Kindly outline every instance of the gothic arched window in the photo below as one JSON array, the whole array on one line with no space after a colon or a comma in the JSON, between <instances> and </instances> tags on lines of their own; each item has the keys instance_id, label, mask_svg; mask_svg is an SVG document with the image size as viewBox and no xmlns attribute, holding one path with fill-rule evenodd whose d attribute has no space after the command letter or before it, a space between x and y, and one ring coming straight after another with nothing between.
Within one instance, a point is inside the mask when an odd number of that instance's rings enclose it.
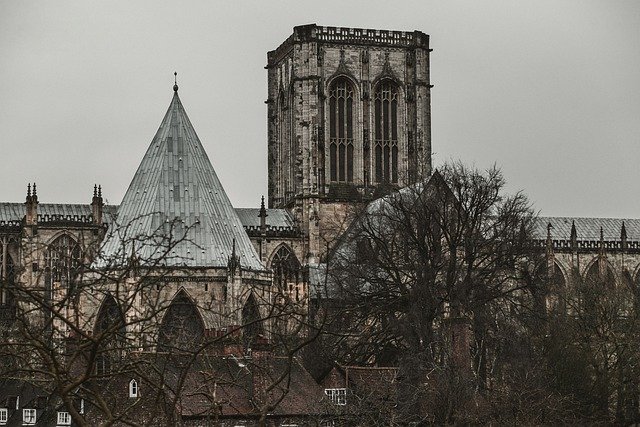
<instances>
[{"instance_id":1,"label":"gothic arched window","mask_svg":"<svg viewBox=\"0 0 640 427\"><path fill-rule=\"evenodd\" d=\"M398 183L398 93L397 86L392 80L384 80L377 85L374 96L375 105L374 116L374 133L375 177L375 182L385 182Z\"/></svg>"},{"instance_id":2,"label":"gothic arched window","mask_svg":"<svg viewBox=\"0 0 640 427\"><path fill-rule=\"evenodd\" d=\"M197 308L185 292L182 289L176 296L167 310L161 323L159 335L159 346L161 351L192 351L196 349L201 342L204 332L204 325Z\"/></svg>"},{"instance_id":3,"label":"gothic arched window","mask_svg":"<svg viewBox=\"0 0 640 427\"><path fill-rule=\"evenodd\" d=\"M565 306L565 301L562 299L565 294L566 284L566 280L561 269L557 263L553 261L553 266L550 271L548 265L544 267L544 271L539 272L536 278L542 277L546 284L543 295L547 312L559 314L563 313Z\"/></svg>"},{"instance_id":4,"label":"gothic arched window","mask_svg":"<svg viewBox=\"0 0 640 427\"><path fill-rule=\"evenodd\" d=\"M110 374L113 363L121 357L126 338L126 330L124 317L118 305L115 300L111 295L107 295L98 313L94 334L94 336L98 343L98 349L96 357L96 373L100 375Z\"/></svg>"},{"instance_id":5,"label":"gothic arched window","mask_svg":"<svg viewBox=\"0 0 640 427\"><path fill-rule=\"evenodd\" d=\"M259 336L264 334L259 307L252 292L249 296L242 310L242 315L243 337L245 344L248 346L255 342L258 337Z\"/></svg>"},{"instance_id":6,"label":"gothic arched window","mask_svg":"<svg viewBox=\"0 0 640 427\"><path fill-rule=\"evenodd\" d=\"M45 264L47 279L47 285L51 290L51 285L56 282L68 285L72 282L79 267L81 259L80 246L68 235L64 234L52 242L47 249L45 256Z\"/></svg>"},{"instance_id":7,"label":"gothic arched window","mask_svg":"<svg viewBox=\"0 0 640 427\"><path fill-rule=\"evenodd\" d=\"M614 274L608 263L603 259L597 259L586 272L580 291L581 306L585 313L592 314L596 312L598 306L606 297L606 295L616 288L616 283Z\"/></svg>"},{"instance_id":8,"label":"gothic arched window","mask_svg":"<svg viewBox=\"0 0 640 427\"><path fill-rule=\"evenodd\" d=\"M585 284L588 286L596 286L602 289L613 289L616 285L615 276L608 263L603 260L596 260L587 271L585 278Z\"/></svg>"},{"instance_id":9,"label":"gothic arched window","mask_svg":"<svg viewBox=\"0 0 640 427\"><path fill-rule=\"evenodd\" d=\"M285 201L290 197L294 190L295 162L296 151L294 138L291 135L292 109L290 104L290 100L285 91L281 90L278 97L278 127L279 153L278 165L279 171L278 175L283 197Z\"/></svg>"},{"instance_id":10,"label":"gothic arched window","mask_svg":"<svg viewBox=\"0 0 640 427\"><path fill-rule=\"evenodd\" d=\"M274 255L271 264L274 275L274 282L282 288L286 287L287 284L297 284L300 280L300 272L301 266L294 253L286 246L281 246Z\"/></svg>"},{"instance_id":11,"label":"gothic arched window","mask_svg":"<svg viewBox=\"0 0 640 427\"><path fill-rule=\"evenodd\" d=\"M354 92L353 87L347 78L342 77L335 80L331 85L329 89L329 131L330 139L329 143L330 161L329 167L330 171L330 180L333 182L353 182L353 160L354 156L353 135L353 106Z\"/></svg>"},{"instance_id":12,"label":"gothic arched window","mask_svg":"<svg viewBox=\"0 0 640 427\"><path fill-rule=\"evenodd\" d=\"M3 258L2 250L0 250L0 323L9 323L15 319L16 306L11 289L14 283L15 269L13 261L10 255L7 252L6 259Z\"/></svg>"}]
</instances>

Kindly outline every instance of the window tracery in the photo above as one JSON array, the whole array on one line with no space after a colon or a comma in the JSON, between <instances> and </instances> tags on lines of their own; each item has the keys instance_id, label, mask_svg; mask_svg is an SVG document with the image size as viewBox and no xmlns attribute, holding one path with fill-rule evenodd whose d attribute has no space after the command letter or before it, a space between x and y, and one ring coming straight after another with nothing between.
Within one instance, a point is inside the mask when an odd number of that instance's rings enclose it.
<instances>
[{"instance_id":1,"label":"window tracery","mask_svg":"<svg viewBox=\"0 0 640 427\"><path fill-rule=\"evenodd\" d=\"M385 182L398 183L398 94L397 85L392 81L387 79L379 83L376 88L374 96L374 144L375 180L379 183Z\"/></svg>"},{"instance_id":2,"label":"window tracery","mask_svg":"<svg viewBox=\"0 0 640 427\"><path fill-rule=\"evenodd\" d=\"M81 262L81 253L79 244L74 239L69 236L64 234L52 242L47 249L45 255L46 277L47 284L50 290L52 284L58 282L67 286L72 283L74 279Z\"/></svg>"},{"instance_id":3,"label":"window tracery","mask_svg":"<svg viewBox=\"0 0 640 427\"><path fill-rule=\"evenodd\" d=\"M159 344L161 351L194 351L200 343L204 334L204 325L197 308L182 289L176 296L167 310L165 314L160 327Z\"/></svg>"},{"instance_id":4,"label":"window tracery","mask_svg":"<svg viewBox=\"0 0 640 427\"><path fill-rule=\"evenodd\" d=\"M122 356L121 352L124 347L124 343L126 339L126 330L124 317L116 301L111 295L107 295L98 313L94 335L96 338L99 346L96 357L96 373L99 375L106 375L111 373L113 364Z\"/></svg>"},{"instance_id":5,"label":"window tracery","mask_svg":"<svg viewBox=\"0 0 640 427\"><path fill-rule=\"evenodd\" d=\"M330 138L329 145L329 158L330 180L333 182L353 182L353 164L354 156L353 133L353 104L354 92L353 87L347 79L343 77L335 80L331 85L329 89L329 134Z\"/></svg>"},{"instance_id":6,"label":"window tracery","mask_svg":"<svg viewBox=\"0 0 640 427\"><path fill-rule=\"evenodd\" d=\"M249 296L242 310L242 319L243 339L246 346L250 346L254 343L260 335L264 335L264 332L259 309L257 302L253 293L249 295Z\"/></svg>"},{"instance_id":7,"label":"window tracery","mask_svg":"<svg viewBox=\"0 0 640 427\"><path fill-rule=\"evenodd\" d=\"M15 317L15 312L16 308L15 303L11 289L14 283L15 273L15 266L12 258L7 252L5 260L3 257L3 251L0 251L0 276L0 322L11 322Z\"/></svg>"},{"instance_id":8,"label":"window tracery","mask_svg":"<svg viewBox=\"0 0 640 427\"><path fill-rule=\"evenodd\" d=\"M274 275L274 282L282 289L286 289L288 284L298 284L300 281L300 274L301 266L294 253L286 246L281 246L274 255L271 264Z\"/></svg>"}]
</instances>

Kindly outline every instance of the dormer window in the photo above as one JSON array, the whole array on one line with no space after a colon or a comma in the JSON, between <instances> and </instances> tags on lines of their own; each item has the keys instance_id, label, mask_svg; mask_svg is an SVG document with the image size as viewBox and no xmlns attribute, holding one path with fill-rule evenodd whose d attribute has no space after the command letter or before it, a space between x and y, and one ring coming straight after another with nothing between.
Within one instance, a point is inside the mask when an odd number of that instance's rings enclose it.
<instances>
[{"instance_id":1,"label":"dormer window","mask_svg":"<svg viewBox=\"0 0 640 427\"><path fill-rule=\"evenodd\" d=\"M135 398L139 397L139 391L137 381L133 378L129 383L129 397L131 398Z\"/></svg>"},{"instance_id":2,"label":"dormer window","mask_svg":"<svg viewBox=\"0 0 640 427\"><path fill-rule=\"evenodd\" d=\"M6 425L8 421L8 408L0 408L0 425Z\"/></svg>"},{"instance_id":3,"label":"dormer window","mask_svg":"<svg viewBox=\"0 0 640 427\"><path fill-rule=\"evenodd\" d=\"M36 409L33 409L29 408L27 409L23 409L23 421L22 425L29 426L35 425L36 423Z\"/></svg>"},{"instance_id":4,"label":"dormer window","mask_svg":"<svg viewBox=\"0 0 640 427\"><path fill-rule=\"evenodd\" d=\"M346 405L346 388L335 388L331 389L325 389L325 393L329 398L333 404L338 405Z\"/></svg>"}]
</instances>

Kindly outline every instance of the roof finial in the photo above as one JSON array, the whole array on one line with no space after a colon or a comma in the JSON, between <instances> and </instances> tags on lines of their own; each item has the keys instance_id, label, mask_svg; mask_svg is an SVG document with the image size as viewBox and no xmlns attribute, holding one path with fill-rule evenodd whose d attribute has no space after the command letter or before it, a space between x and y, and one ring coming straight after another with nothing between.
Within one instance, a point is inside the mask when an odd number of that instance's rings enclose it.
<instances>
[{"instance_id":1,"label":"roof finial","mask_svg":"<svg viewBox=\"0 0 640 427\"><path fill-rule=\"evenodd\" d=\"M174 72L174 84L173 88L174 92L176 92L178 91L177 78L177 72Z\"/></svg>"}]
</instances>

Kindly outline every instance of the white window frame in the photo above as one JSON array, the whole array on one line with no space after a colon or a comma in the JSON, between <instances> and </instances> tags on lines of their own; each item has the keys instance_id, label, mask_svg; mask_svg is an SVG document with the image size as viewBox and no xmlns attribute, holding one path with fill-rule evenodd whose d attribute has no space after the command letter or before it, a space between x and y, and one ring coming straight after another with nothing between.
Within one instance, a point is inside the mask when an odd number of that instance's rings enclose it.
<instances>
[{"instance_id":1,"label":"white window frame","mask_svg":"<svg viewBox=\"0 0 640 427\"><path fill-rule=\"evenodd\" d=\"M22 425L26 425L28 426L35 425L37 420L37 413L36 409L30 408L25 408L24 410L23 408L22 422L23 420Z\"/></svg>"},{"instance_id":2,"label":"white window frame","mask_svg":"<svg viewBox=\"0 0 640 427\"><path fill-rule=\"evenodd\" d=\"M6 425L8 421L8 408L0 408L0 425Z\"/></svg>"},{"instance_id":3,"label":"white window frame","mask_svg":"<svg viewBox=\"0 0 640 427\"><path fill-rule=\"evenodd\" d=\"M346 399L346 388L331 388L329 389L325 389L325 393L329 398L335 405L343 406L347 404Z\"/></svg>"},{"instance_id":4,"label":"white window frame","mask_svg":"<svg viewBox=\"0 0 640 427\"><path fill-rule=\"evenodd\" d=\"M60 426L70 426L71 424L71 417L69 413L70 412L62 411L58 411L57 414L57 425Z\"/></svg>"},{"instance_id":5,"label":"white window frame","mask_svg":"<svg viewBox=\"0 0 640 427\"><path fill-rule=\"evenodd\" d=\"M139 396L139 389L137 381L135 379L131 379L129 383L129 397L132 398L138 398Z\"/></svg>"}]
</instances>

